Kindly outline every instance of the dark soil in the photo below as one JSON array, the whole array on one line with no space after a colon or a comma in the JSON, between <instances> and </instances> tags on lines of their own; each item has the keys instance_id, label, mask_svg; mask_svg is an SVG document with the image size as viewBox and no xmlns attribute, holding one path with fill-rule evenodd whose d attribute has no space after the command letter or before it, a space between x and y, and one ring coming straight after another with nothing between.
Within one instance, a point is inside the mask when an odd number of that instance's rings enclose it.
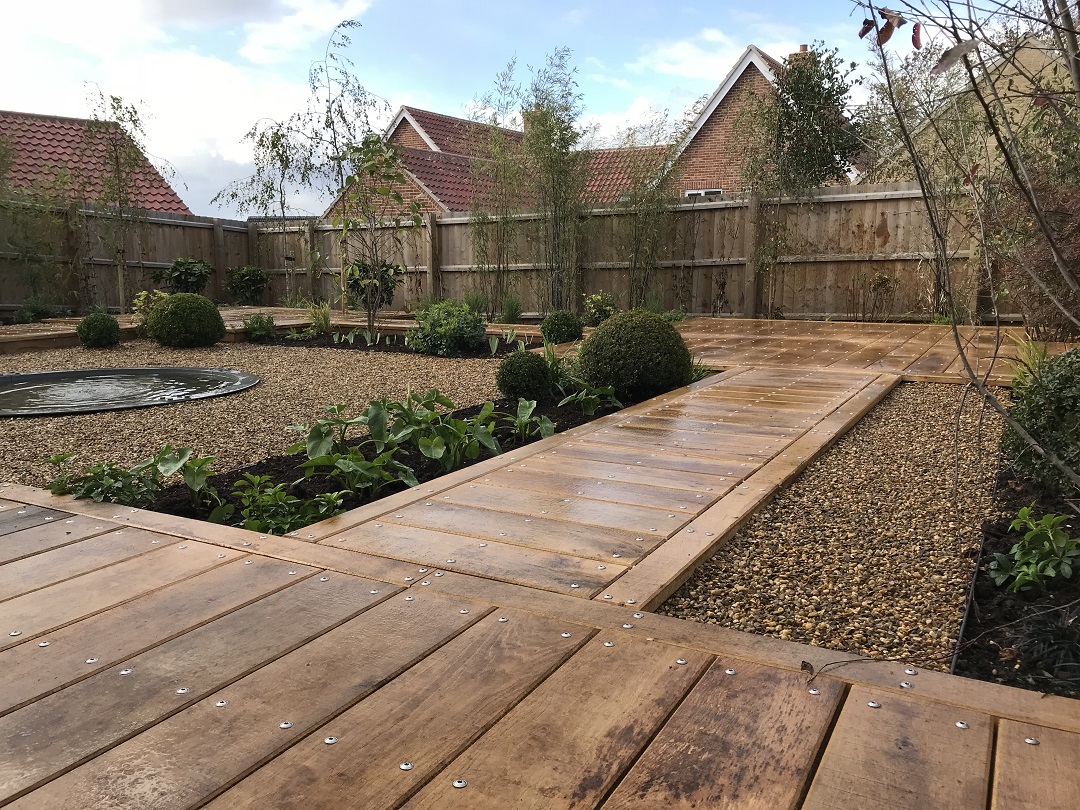
<instances>
[{"instance_id":1,"label":"dark soil","mask_svg":"<svg viewBox=\"0 0 1080 810\"><path fill-rule=\"evenodd\" d=\"M403 354L421 354L416 349L405 345L403 334L389 334L381 336L380 341L369 346L361 334L355 335L352 344L346 340L334 341L332 334L324 334L307 337L289 337L287 333L278 333L274 340L264 341L266 345L290 347L304 347L327 348L354 351ZM484 342L476 351L451 355L455 357L476 358L502 358L518 350L517 342L509 344L500 338L495 353L491 353L489 341L485 338ZM536 348L539 344L528 345L525 348Z\"/></svg>"},{"instance_id":2,"label":"dark soil","mask_svg":"<svg viewBox=\"0 0 1080 810\"><path fill-rule=\"evenodd\" d=\"M989 575L988 566L996 553L1006 553L1022 536L1009 530L1009 524L1020 508L1035 503L1035 518L1047 513L1073 514L1067 504L1034 488L1008 467L997 476L996 507L1009 517L984 523L984 546L976 577L973 599L957 656L955 673L967 677L1074 698L1080 697L1080 571L1070 579L1056 578L1049 580L1048 592L1044 594L1035 589L1018 593L1007 593L1007 585L997 586ZM1080 518L1073 518L1069 531L1074 537L1080 530Z\"/></svg>"},{"instance_id":3,"label":"dark soil","mask_svg":"<svg viewBox=\"0 0 1080 810\"><path fill-rule=\"evenodd\" d=\"M302 452L296 455L273 456L256 463L212 476L210 483L222 497L227 497L239 513L240 503L231 495L235 484L246 474L270 477L275 484L291 485L290 493L301 499L310 499L322 493L339 491L344 488L336 480L323 477L304 478L304 471L300 466L308 457ZM154 511L203 520L208 519L210 509L197 509L191 503L188 490L182 483L165 489L157 500L147 508ZM547 416L555 425L556 433L573 428L615 411L609 407L601 407L593 417L585 416L577 405L558 406L551 404L538 406L533 412L533 416ZM394 458L412 468L417 481L422 484L447 473L438 461L429 459L410 447L400 447ZM507 425L498 424L495 433L504 454L537 440L534 436L521 443ZM503 399L494 403L497 413L516 413L516 404ZM479 412L482 405L455 410L457 418L467 418ZM395 483L382 490L380 497L407 489L404 483ZM363 505L366 501L351 497L343 502L346 510ZM466 461L463 466L469 466L492 456L483 448L476 459ZM369 461L377 455L371 447L365 447L363 453ZM364 438L360 434L354 443L359 443Z\"/></svg>"}]
</instances>

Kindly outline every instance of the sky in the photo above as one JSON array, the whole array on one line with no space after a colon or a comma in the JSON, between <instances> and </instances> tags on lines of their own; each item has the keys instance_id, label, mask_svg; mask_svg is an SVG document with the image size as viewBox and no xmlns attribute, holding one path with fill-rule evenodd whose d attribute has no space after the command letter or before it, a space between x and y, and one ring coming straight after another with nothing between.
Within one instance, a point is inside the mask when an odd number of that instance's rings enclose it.
<instances>
[{"instance_id":1,"label":"sky","mask_svg":"<svg viewBox=\"0 0 1080 810\"><path fill-rule=\"evenodd\" d=\"M570 48L588 123L597 126L601 138L613 139L628 122L641 121L653 109L679 114L701 96L713 93L749 43L779 59L818 39L853 61L864 61L866 46L855 37L862 15L851 0L824 0L810 4L788 0L666 0L514 2L510 0L411 0L168 0L53 0L46 5L8 1L0 3L0 28L9 33L0 52L0 109L88 118L97 89L136 104L144 120L148 154L176 170L171 182L192 211L198 215L244 218L240 211L210 201L225 185L252 174L251 149L242 136L261 119L283 120L306 105L309 66L322 57L333 30L344 19L360 21L346 52L358 80L394 110L405 104L465 118L472 102L492 88L497 73L516 57L521 80L558 47ZM295 200L298 211L320 213L323 201L309 194Z\"/></svg>"}]
</instances>

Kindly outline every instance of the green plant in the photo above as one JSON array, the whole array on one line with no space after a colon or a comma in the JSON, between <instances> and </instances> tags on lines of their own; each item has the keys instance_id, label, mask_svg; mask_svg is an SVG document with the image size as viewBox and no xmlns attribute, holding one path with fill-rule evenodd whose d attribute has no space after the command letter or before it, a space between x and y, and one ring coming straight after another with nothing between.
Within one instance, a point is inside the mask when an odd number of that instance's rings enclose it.
<instances>
[{"instance_id":1,"label":"green plant","mask_svg":"<svg viewBox=\"0 0 1080 810\"><path fill-rule=\"evenodd\" d=\"M531 435L546 438L553 435L555 426L547 416L534 416L533 413L537 406L536 400L529 400L519 397L516 413L501 415L519 441L526 442Z\"/></svg>"},{"instance_id":2,"label":"green plant","mask_svg":"<svg viewBox=\"0 0 1080 810\"><path fill-rule=\"evenodd\" d=\"M500 323L507 324L514 324L519 323L522 313L522 303L520 297L513 293L506 293L502 298L501 307L501 311L499 315Z\"/></svg>"},{"instance_id":3,"label":"green plant","mask_svg":"<svg viewBox=\"0 0 1080 810\"><path fill-rule=\"evenodd\" d=\"M317 304L313 303L309 308L309 316L311 320L310 328L315 335L325 335L331 333L333 327L330 306L325 301Z\"/></svg>"},{"instance_id":4,"label":"green plant","mask_svg":"<svg viewBox=\"0 0 1080 810\"><path fill-rule=\"evenodd\" d=\"M34 300L26 300L16 312L14 316L14 323L19 324L39 323L47 318L56 318L60 313L60 308L54 305L49 304Z\"/></svg>"},{"instance_id":5,"label":"green plant","mask_svg":"<svg viewBox=\"0 0 1080 810\"><path fill-rule=\"evenodd\" d=\"M308 298L299 292L295 292L291 294L288 294L280 301L278 305L286 308L307 309L314 303Z\"/></svg>"},{"instance_id":6,"label":"green plant","mask_svg":"<svg viewBox=\"0 0 1080 810\"><path fill-rule=\"evenodd\" d=\"M1080 470L1080 349L1073 349L1041 363L1038 373L1027 382L1009 414L1047 453L1052 453L1067 467L1074 471ZM1038 453L1012 429L1007 427L1002 438L1002 448L1016 470L1047 488L1064 493L1075 492L1077 488L1062 471L1043 455Z\"/></svg>"},{"instance_id":7,"label":"green plant","mask_svg":"<svg viewBox=\"0 0 1080 810\"><path fill-rule=\"evenodd\" d=\"M225 335L225 325L217 307L208 299L193 293L176 293L153 308L147 317L146 328L148 335L163 345L180 348L189 348L213 345Z\"/></svg>"},{"instance_id":8,"label":"green plant","mask_svg":"<svg viewBox=\"0 0 1080 810\"><path fill-rule=\"evenodd\" d=\"M230 294L237 305L249 305L256 306L260 304L266 287L269 281L269 274L262 268L251 265L244 265L228 269L227 286Z\"/></svg>"},{"instance_id":9,"label":"green plant","mask_svg":"<svg viewBox=\"0 0 1080 810\"><path fill-rule=\"evenodd\" d=\"M480 412L468 419L458 419L444 414L426 422L423 429L414 434L417 447L424 456L440 462L446 472L461 467L465 460L477 458L482 446L497 455L502 450L494 436L495 423L493 402L485 402Z\"/></svg>"},{"instance_id":10,"label":"green plant","mask_svg":"<svg viewBox=\"0 0 1080 810\"><path fill-rule=\"evenodd\" d=\"M506 399L515 400L522 398L544 402L551 399L555 383L548 365L544 357L536 353L525 351L516 351L503 359L496 373L496 383L500 392Z\"/></svg>"},{"instance_id":11,"label":"green plant","mask_svg":"<svg viewBox=\"0 0 1080 810\"><path fill-rule=\"evenodd\" d=\"M233 494L240 502L243 519L239 525L248 530L270 534L283 535L340 513L347 492L324 493L311 500L304 500L289 494L285 484L274 485L268 476L256 476L246 472L234 487Z\"/></svg>"},{"instance_id":12,"label":"green plant","mask_svg":"<svg viewBox=\"0 0 1080 810\"><path fill-rule=\"evenodd\" d=\"M178 258L167 268L160 268L153 270L151 275L155 282L162 284L169 293L188 293L197 294L201 293L213 272L212 265L200 259L188 258Z\"/></svg>"},{"instance_id":13,"label":"green plant","mask_svg":"<svg viewBox=\"0 0 1080 810\"><path fill-rule=\"evenodd\" d=\"M1033 379L1038 377L1041 370L1049 358L1046 343L1028 338L1013 338L1016 349L1016 359L1009 361L1013 367L1012 387L1014 396L1021 395Z\"/></svg>"},{"instance_id":14,"label":"green plant","mask_svg":"<svg viewBox=\"0 0 1080 810\"><path fill-rule=\"evenodd\" d=\"M310 458L301 465L307 477L319 473L342 481L347 491L358 497L363 497L366 490L370 499L375 499L387 484L401 481L411 487L419 486L412 469L394 458L396 447L385 450L370 461L363 454L362 447L366 442L359 446L351 447L346 454L335 453Z\"/></svg>"},{"instance_id":15,"label":"green plant","mask_svg":"<svg viewBox=\"0 0 1080 810\"><path fill-rule=\"evenodd\" d=\"M348 287L349 304L365 310L368 314L369 329L373 331L375 315L381 309L392 304L397 288L404 282L406 270L403 266L386 261L381 261L376 265L357 262L349 266L347 283Z\"/></svg>"},{"instance_id":16,"label":"green plant","mask_svg":"<svg viewBox=\"0 0 1080 810\"><path fill-rule=\"evenodd\" d=\"M351 346L354 345L355 339L358 335L362 334L360 329L355 328L344 334L336 332L333 333L333 343L338 344L343 343L347 343Z\"/></svg>"},{"instance_id":17,"label":"green plant","mask_svg":"<svg viewBox=\"0 0 1080 810\"><path fill-rule=\"evenodd\" d=\"M558 344L580 340L583 333L582 321L573 313L568 310L558 310L547 315L541 323L541 332L545 341L554 344Z\"/></svg>"},{"instance_id":18,"label":"green plant","mask_svg":"<svg viewBox=\"0 0 1080 810\"><path fill-rule=\"evenodd\" d=\"M143 337L147 336L145 324L150 312L159 304L168 299L169 294L160 290L142 290L135 295L132 303L133 322L137 328L137 333Z\"/></svg>"},{"instance_id":19,"label":"green plant","mask_svg":"<svg viewBox=\"0 0 1080 810\"><path fill-rule=\"evenodd\" d=\"M614 390L613 386L593 387L579 380L579 386L577 391L565 397L558 403L560 407L569 404L576 404L580 406L584 415L593 417L601 404L606 404L618 409L624 407L614 395Z\"/></svg>"},{"instance_id":20,"label":"green plant","mask_svg":"<svg viewBox=\"0 0 1080 810\"><path fill-rule=\"evenodd\" d=\"M1054 610L1049 612L1038 612L1023 623L1016 646L1022 660L1028 669L1047 674L1056 680L1080 681L1080 610L1075 608Z\"/></svg>"},{"instance_id":21,"label":"green plant","mask_svg":"<svg viewBox=\"0 0 1080 810\"><path fill-rule=\"evenodd\" d=\"M447 299L439 302L416 314L417 327L410 335L410 343L424 353L442 356L447 356L474 351L484 344L484 323L481 315L463 303Z\"/></svg>"},{"instance_id":22,"label":"green plant","mask_svg":"<svg viewBox=\"0 0 1080 810\"><path fill-rule=\"evenodd\" d=\"M998 553L989 565L989 573L998 587L1010 578L1014 578L1007 589L1011 592L1028 590L1033 585L1046 592L1046 580L1059 574L1065 579L1071 578L1073 571L1073 563L1080 555L1080 537L1071 537L1064 527L1070 516L1050 513L1044 515L1037 521L1032 518L1033 505L1020 509L1017 516L1010 524L1010 531L1024 531L1023 539L1015 544L1008 554Z\"/></svg>"},{"instance_id":23,"label":"green plant","mask_svg":"<svg viewBox=\"0 0 1080 810\"><path fill-rule=\"evenodd\" d=\"M614 315L595 329L582 344L578 354L578 367L582 380L594 387L612 386L618 399L633 403L690 383L692 359L684 341L672 324L655 314L640 310L633 310Z\"/></svg>"},{"instance_id":24,"label":"green plant","mask_svg":"<svg viewBox=\"0 0 1080 810\"><path fill-rule=\"evenodd\" d=\"M931 320L931 325L943 325L948 326L952 324L952 316L947 314L935 313Z\"/></svg>"},{"instance_id":25,"label":"green plant","mask_svg":"<svg viewBox=\"0 0 1080 810\"><path fill-rule=\"evenodd\" d=\"M243 327L249 341L254 342L266 342L272 340L276 335L276 326L272 315L262 314L257 313L244 319L243 323Z\"/></svg>"},{"instance_id":26,"label":"green plant","mask_svg":"<svg viewBox=\"0 0 1080 810\"><path fill-rule=\"evenodd\" d=\"M481 290L471 289L464 292L462 296L462 303L474 312L479 313L482 317L487 311L487 298Z\"/></svg>"},{"instance_id":27,"label":"green plant","mask_svg":"<svg viewBox=\"0 0 1080 810\"><path fill-rule=\"evenodd\" d=\"M190 458L193 451L185 448L176 449L166 446L153 457L127 468L112 461L96 464L76 474L65 473L62 468L75 457L75 453L61 453L43 460L56 468L56 474L48 485L52 494L71 494L77 499L91 499L97 502L117 503L129 506L139 506L152 503L160 493L163 479L179 471Z\"/></svg>"},{"instance_id":28,"label":"green plant","mask_svg":"<svg viewBox=\"0 0 1080 810\"><path fill-rule=\"evenodd\" d=\"M699 357L693 359L691 369L689 383L697 382L705 378L715 372Z\"/></svg>"},{"instance_id":29,"label":"green plant","mask_svg":"<svg viewBox=\"0 0 1080 810\"><path fill-rule=\"evenodd\" d=\"M583 304L584 314L583 321L585 325L594 327L604 322L618 311L618 306L614 295L601 290L596 293L583 295Z\"/></svg>"},{"instance_id":30,"label":"green plant","mask_svg":"<svg viewBox=\"0 0 1080 810\"><path fill-rule=\"evenodd\" d=\"M84 317L77 326L77 334L81 345L87 348L101 348L115 346L120 342L121 334L119 323L115 317L105 311L96 311Z\"/></svg>"}]
</instances>

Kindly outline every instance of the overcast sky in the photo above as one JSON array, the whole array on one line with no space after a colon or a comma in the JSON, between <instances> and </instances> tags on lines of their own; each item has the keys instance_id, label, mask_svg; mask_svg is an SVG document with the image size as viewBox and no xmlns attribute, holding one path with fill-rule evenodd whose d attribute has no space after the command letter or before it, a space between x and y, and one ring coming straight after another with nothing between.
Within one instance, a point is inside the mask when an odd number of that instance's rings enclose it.
<instances>
[{"instance_id":1,"label":"overcast sky","mask_svg":"<svg viewBox=\"0 0 1080 810\"><path fill-rule=\"evenodd\" d=\"M359 19L348 53L361 84L396 108L402 103L462 117L471 101L491 88L495 75L516 55L522 76L558 46L571 48L588 117L610 135L652 107L677 112L715 89L750 42L779 59L815 39L840 48L845 57L861 61L866 50L855 36L861 16L849 0L804 3L793 0L650 2L643 0L514 2L510 0L441 1L355 0L54 0L48 3L4 2L0 7L4 44L0 51L0 109L81 117L90 116L87 82L138 105L145 117L148 152L176 167L175 188L195 214L236 217L236 212L209 202L224 185L251 173L251 152L241 137L258 119L283 119L305 105L308 68L322 55L334 27L344 19ZM321 201L309 199L302 204L314 209Z\"/></svg>"}]
</instances>

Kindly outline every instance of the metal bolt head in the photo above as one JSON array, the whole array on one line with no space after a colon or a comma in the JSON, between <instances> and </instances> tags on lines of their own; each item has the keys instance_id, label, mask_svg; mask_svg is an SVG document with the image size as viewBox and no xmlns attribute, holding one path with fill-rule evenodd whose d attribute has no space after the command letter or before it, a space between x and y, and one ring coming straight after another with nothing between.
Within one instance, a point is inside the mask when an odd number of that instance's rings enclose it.
<instances>
[{"instance_id":1,"label":"metal bolt head","mask_svg":"<svg viewBox=\"0 0 1080 810\"><path fill-rule=\"evenodd\" d=\"M188 547L185 545L179 545L178 548L181 549L185 549Z\"/></svg>"},{"instance_id":2,"label":"metal bolt head","mask_svg":"<svg viewBox=\"0 0 1080 810\"><path fill-rule=\"evenodd\" d=\"M572 583L570 587L573 589L577 589L580 588L580 585L576 583Z\"/></svg>"},{"instance_id":3,"label":"metal bolt head","mask_svg":"<svg viewBox=\"0 0 1080 810\"><path fill-rule=\"evenodd\" d=\"M506 617L500 617L498 621L501 623L503 623L508 622L508 618Z\"/></svg>"},{"instance_id":4,"label":"metal bolt head","mask_svg":"<svg viewBox=\"0 0 1080 810\"><path fill-rule=\"evenodd\" d=\"M908 689L913 689L914 685L907 681L903 681L899 684L901 688Z\"/></svg>"},{"instance_id":5,"label":"metal bolt head","mask_svg":"<svg viewBox=\"0 0 1080 810\"><path fill-rule=\"evenodd\" d=\"M969 728L969 724L964 721L956 721L955 726L959 729L965 730Z\"/></svg>"},{"instance_id":6,"label":"metal bolt head","mask_svg":"<svg viewBox=\"0 0 1080 810\"><path fill-rule=\"evenodd\" d=\"M605 594L603 597L604 599L609 600L613 599L613 595L609 594Z\"/></svg>"},{"instance_id":7,"label":"metal bolt head","mask_svg":"<svg viewBox=\"0 0 1080 810\"><path fill-rule=\"evenodd\" d=\"M88 664L92 664L97 663L98 659L99 658L93 657L86 659L85 663Z\"/></svg>"},{"instance_id":8,"label":"metal bolt head","mask_svg":"<svg viewBox=\"0 0 1080 810\"><path fill-rule=\"evenodd\" d=\"M608 641L607 641L603 643L605 647L615 647L614 642Z\"/></svg>"},{"instance_id":9,"label":"metal bolt head","mask_svg":"<svg viewBox=\"0 0 1080 810\"><path fill-rule=\"evenodd\" d=\"M414 601L414 597L410 595L409 596L405 596L404 599L406 601Z\"/></svg>"},{"instance_id":10,"label":"metal bolt head","mask_svg":"<svg viewBox=\"0 0 1080 810\"><path fill-rule=\"evenodd\" d=\"M573 635L569 632L563 632L561 635L562 638L569 638Z\"/></svg>"},{"instance_id":11,"label":"metal bolt head","mask_svg":"<svg viewBox=\"0 0 1080 810\"><path fill-rule=\"evenodd\" d=\"M1036 746L1040 744L1039 739L1031 737L1026 737L1024 740L1025 743L1029 745Z\"/></svg>"},{"instance_id":12,"label":"metal bolt head","mask_svg":"<svg viewBox=\"0 0 1080 810\"><path fill-rule=\"evenodd\" d=\"M222 708L228 705L228 701L223 699L222 700L218 700L215 704L216 707Z\"/></svg>"},{"instance_id":13,"label":"metal bolt head","mask_svg":"<svg viewBox=\"0 0 1080 810\"><path fill-rule=\"evenodd\" d=\"M730 675L735 675L737 671L735 669L731 668L727 668L726 670L725 668L725 674Z\"/></svg>"},{"instance_id":14,"label":"metal bolt head","mask_svg":"<svg viewBox=\"0 0 1080 810\"><path fill-rule=\"evenodd\" d=\"M191 690L187 687L181 687L176 690L176 695L181 695L188 694Z\"/></svg>"},{"instance_id":15,"label":"metal bolt head","mask_svg":"<svg viewBox=\"0 0 1080 810\"><path fill-rule=\"evenodd\" d=\"M456 560L454 559L448 559L447 562L447 564L452 564L456 563Z\"/></svg>"},{"instance_id":16,"label":"metal bolt head","mask_svg":"<svg viewBox=\"0 0 1080 810\"><path fill-rule=\"evenodd\" d=\"M279 728L284 729L288 729L293 726L292 722L288 721L284 721L279 724Z\"/></svg>"},{"instance_id":17,"label":"metal bolt head","mask_svg":"<svg viewBox=\"0 0 1080 810\"><path fill-rule=\"evenodd\" d=\"M16 637L21 635L21 631L16 630L14 631L9 632L9 636L14 637Z\"/></svg>"},{"instance_id":18,"label":"metal bolt head","mask_svg":"<svg viewBox=\"0 0 1080 810\"><path fill-rule=\"evenodd\" d=\"M422 587L423 586L427 586L430 585L430 581L426 580L425 580L421 582Z\"/></svg>"},{"instance_id":19,"label":"metal bolt head","mask_svg":"<svg viewBox=\"0 0 1080 810\"><path fill-rule=\"evenodd\" d=\"M817 688L811 688L807 691L810 695L817 696L821 694L821 690Z\"/></svg>"},{"instance_id":20,"label":"metal bolt head","mask_svg":"<svg viewBox=\"0 0 1080 810\"><path fill-rule=\"evenodd\" d=\"M407 771L412 770L414 766L412 762L406 761L399 764L400 770Z\"/></svg>"},{"instance_id":21,"label":"metal bolt head","mask_svg":"<svg viewBox=\"0 0 1080 810\"><path fill-rule=\"evenodd\" d=\"M685 665L687 664L687 660L683 658L678 658L680 659L676 659L676 664L681 665Z\"/></svg>"},{"instance_id":22,"label":"metal bolt head","mask_svg":"<svg viewBox=\"0 0 1080 810\"><path fill-rule=\"evenodd\" d=\"M633 614L633 618L640 619L644 617L643 613L638 612Z\"/></svg>"},{"instance_id":23,"label":"metal bolt head","mask_svg":"<svg viewBox=\"0 0 1080 810\"><path fill-rule=\"evenodd\" d=\"M625 623L622 625L623 629L632 629L634 625L631 623Z\"/></svg>"},{"instance_id":24,"label":"metal bolt head","mask_svg":"<svg viewBox=\"0 0 1080 810\"><path fill-rule=\"evenodd\" d=\"M370 590L370 594L374 595L379 593L379 590L375 589L371 589L373 590Z\"/></svg>"},{"instance_id":25,"label":"metal bolt head","mask_svg":"<svg viewBox=\"0 0 1080 810\"><path fill-rule=\"evenodd\" d=\"M324 743L328 745L332 745L338 743L338 738L333 736L329 736L324 739Z\"/></svg>"},{"instance_id":26,"label":"metal bolt head","mask_svg":"<svg viewBox=\"0 0 1080 810\"><path fill-rule=\"evenodd\" d=\"M467 609L462 609L461 608L460 613L464 615L469 613L469 610Z\"/></svg>"},{"instance_id":27,"label":"metal bolt head","mask_svg":"<svg viewBox=\"0 0 1080 810\"><path fill-rule=\"evenodd\" d=\"M631 604L636 604L637 600L632 598L626 600L626 604L633 605Z\"/></svg>"},{"instance_id":28,"label":"metal bolt head","mask_svg":"<svg viewBox=\"0 0 1080 810\"><path fill-rule=\"evenodd\" d=\"M42 641L38 643L39 648L40 647L46 647L50 646L50 642L48 641Z\"/></svg>"},{"instance_id":29,"label":"metal bolt head","mask_svg":"<svg viewBox=\"0 0 1080 810\"><path fill-rule=\"evenodd\" d=\"M916 675L918 671L913 668L909 667L904 670L905 674L910 676L912 675Z\"/></svg>"},{"instance_id":30,"label":"metal bolt head","mask_svg":"<svg viewBox=\"0 0 1080 810\"><path fill-rule=\"evenodd\" d=\"M437 577L441 577L444 575L443 572L439 571L437 572L435 572L434 576Z\"/></svg>"},{"instance_id":31,"label":"metal bolt head","mask_svg":"<svg viewBox=\"0 0 1080 810\"><path fill-rule=\"evenodd\" d=\"M468 784L466 780L462 779L455 779L452 783L452 787L460 789L465 788Z\"/></svg>"},{"instance_id":32,"label":"metal bolt head","mask_svg":"<svg viewBox=\"0 0 1080 810\"><path fill-rule=\"evenodd\" d=\"M327 576L322 576L324 577L320 577L320 582L325 582L329 581L330 578Z\"/></svg>"},{"instance_id":33,"label":"metal bolt head","mask_svg":"<svg viewBox=\"0 0 1080 810\"><path fill-rule=\"evenodd\" d=\"M251 560L247 560L243 563L246 565L250 565L253 564L253 561Z\"/></svg>"},{"instance_id":34,"label":"metal bolt head","mask_svg":"<svg viewBox=\"0 0 1080 810\"><path fill-rule=\"evenodd\" d=\"M873 709L877 709L881 707L880 703L876 701L868 701L867 706Z\"/></svg>"},{"instance_id":35,"label":"metal bolt head","mask_svg":"<svg viewBox=\"0 0 1080 810\"><path fill-rule=\"evenodd\" d=\"M125 669L120 670L119 674L123 676L129 675L133 673L133 669L129 668L125 668Z\"/></svg>"}]
</instances>

